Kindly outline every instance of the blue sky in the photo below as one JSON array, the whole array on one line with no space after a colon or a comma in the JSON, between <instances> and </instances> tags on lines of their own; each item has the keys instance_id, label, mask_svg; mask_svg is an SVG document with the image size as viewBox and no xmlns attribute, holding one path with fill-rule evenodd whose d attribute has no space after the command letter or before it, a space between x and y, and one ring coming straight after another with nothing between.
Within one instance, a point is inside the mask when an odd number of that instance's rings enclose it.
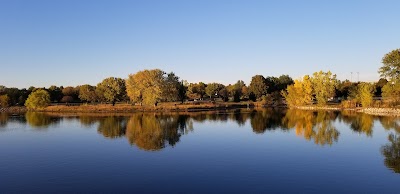
<instances>
[{"instance_id":1,"label":"blue sky","mask_svg":"<svg viewBox=\"0 0 400 194\"><path fill-rule=\"evenodd\" d=\"M130 74L145 69L159 68L167 72L173 71L183 79L192 82L220 82L224 84L233 83L240 79L248 83L253 75L276 76L287 74L295 78L321 70L330 70L337 75L339 79L349 79L352 71L354 81L358 71L360 81L376 81L379 77L377 72L384 54L400 47L400 1L370 1L366 0L338 1L319 0L289 1L280 0L272 1L253 1L215 0L149 1L61 0L37 1L0 0L0 85L22 88L31 86L46 87L53 85L74 86L88 83L94 85L109 76L125 78Z\"/></svg>"}]
</instances>

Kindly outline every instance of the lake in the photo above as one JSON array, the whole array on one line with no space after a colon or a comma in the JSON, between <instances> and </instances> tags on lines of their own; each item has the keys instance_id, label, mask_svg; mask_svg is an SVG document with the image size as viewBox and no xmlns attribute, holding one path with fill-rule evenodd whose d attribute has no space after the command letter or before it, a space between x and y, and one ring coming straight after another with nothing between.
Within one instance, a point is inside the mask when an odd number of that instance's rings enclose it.
<instances>
[{"instance_id":1,"label":"lake","mask_svg":"<svg viewBox=\"0 0 400 194\"><path fill-rule=\"evenodd\" d=\"M399 193L400 187L400 119L395 117L381 117L351 112L337 112L272 109L261 110L239 110L224 112L175 113L89 114L26 113L25 115L14 115L0 114L0 193L99 193L238 193Z\"/></svg>"}]
</instances>

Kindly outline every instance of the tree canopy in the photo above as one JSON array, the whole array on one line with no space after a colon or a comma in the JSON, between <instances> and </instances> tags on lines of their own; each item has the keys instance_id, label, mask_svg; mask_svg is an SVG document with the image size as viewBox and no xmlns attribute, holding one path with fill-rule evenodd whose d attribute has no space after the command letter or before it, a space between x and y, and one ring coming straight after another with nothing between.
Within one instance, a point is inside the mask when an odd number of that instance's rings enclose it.
<instances>
[{"instance_id":1,"label":"tree canopy","mask_svg":"<svg viewBox=\"0 0 400 194\"><path fill-rule=\"evenodd\" d=\"M335 94L335 89L337 85L336 75L332 74L330 71L326 72L320 71L314 73L312 78L313 90L318 104L321 105L325 105L327 102L329 98L333 98Z\"/></svg>"},{"instance_id":2,"label":"tree canopy","mask_svg":"<svg viewBox=\"0 0 400 194\"><path fill-rule=\"evenodd\" d=\"M205 93L211 98L215 97L219 95L220 95L220 91L224 88L226 87L222 84L218 83L209 83L205 89Z\"/></svg>"},{"instance_id":3,"label":"tree canopy","mask_svg":"<svg viewBox=\"0 0 400 194\"><path fill-rule=\"evenodd\" d=\"M390 81L392 81L400 79L400 49L395 49L385 55L382 59L383 66L379 69L379 74L380 72L381 77L385 78L389 78Z\"/></svg>"},{"instance_id":4,"label":"tree canopy","mask_svg":"<svg viewBox=\"0 0 400 194\"><path fill-rule=\"evenodd\" d=\"M126 82L127 93L132 102L137 102L152 105L164 101L173 101L182 100L186 92L183 83L179 81L179 77L178 77L172 72L167 74L163 71L159 69L155 69L151 70L146 70L140 71L135 74L130 74Z\"/></svg>"},{"instance_id":5,"label":"tree canopy","mask_svg":"<svg viewBox=\"0 0 400 194\"><path fill-rule=\"evenodd\" d=\"M105 100L108 102L112 103L113 105L117 102L125 100L126 96L126 93L125 80L124 80L120 78L111 77L104 79L102 82L97 85L97 95L100 95Z\"/></svg>"},{"instance_id":6,"label":"tree canopy","mask_svg":"<svg viewBox=\"0 0 400 194\"><path fill-rule=\"evenodd\" d=\"M252 77L251 82L249 86L249 91L254 94L257 99L261 98L263 95L267 94L268 90L268 87L266 83L266 79L261 75L256 75Z\"/></svg>"},{"instance_id":7,"label":"tree canopy","mask_svg":"<svg viewBox=\"0 0 400 194\"><path fill-rule=\"evenodd\" d=\"M305 76L304 76L302 80L296 80L295 79L294 84L288 86L286 90L287 91L282 91L282 95L286 100L286 102L289 107L294 106L300 106L310 104L312 104L312 87L311 78L307 75Z\"/></svg>"},{"instance_id":8,"label":"tree canopy","mask_svg":"<svg viewBox=\"0 0 400 194\"><path fill-rule=\"evenodd\" d=\"M79 98L83 101L89 102L93 102L97 100L96 87L94 86L88 85L90 84L86 84L79 87Z\"/></svg>"},{"instance_id":9,"label":"tree canopy","mask_svg":"<svg viewBox=\"0 0 400 194\"><path fill-rule=\"evenodd\" d=\"M50 103L50 96L48 92L45 90L43 89L39 89L31 93L25 103L25 106L30 109L42 108L47 107Z\"/></svg>"}]
</instances>

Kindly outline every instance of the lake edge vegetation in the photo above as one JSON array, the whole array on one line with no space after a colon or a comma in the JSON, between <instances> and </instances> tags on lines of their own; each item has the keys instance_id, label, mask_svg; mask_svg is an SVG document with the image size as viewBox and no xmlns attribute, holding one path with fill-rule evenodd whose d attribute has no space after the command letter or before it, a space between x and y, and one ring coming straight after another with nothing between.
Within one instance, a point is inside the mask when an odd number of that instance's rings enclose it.
<instances>
[{"instance_id":1,"label":"lake edge vegetation","mask_svg":"<svg viewBox=\"0 0 400 194\"><path fill-rule=\"evenodd\" d=\"M27 89L9 88L0 85L0 110L7 110L7 107L24 106L29 110L42 111L96 111L110 109L121 111L154 110L178 110L221 108L239 108L259 106L264 107L284 107L295 108L308 107L319 109L332 107L340 109L389 108L398 108L400 104L400 49L396 49L384 55L382 59L383 66L378 69L381 77L377 82L354 82L349 80L339 81L332 72L317 71L311 75L306 75L299 79L294 80L288 75L282 75L278 77L258 75L253 76L248 87L241 79L233 84L226 85L219 83L190 83L180 79L174 72L167 73L159 69L144 70L128 75L127 79L112 77L106 78L95 86L87 84L74 87L52 86L48 88L39 88L31 87ZM120 108L109 108L115 106Z\"/></svg>"}]
</instances>

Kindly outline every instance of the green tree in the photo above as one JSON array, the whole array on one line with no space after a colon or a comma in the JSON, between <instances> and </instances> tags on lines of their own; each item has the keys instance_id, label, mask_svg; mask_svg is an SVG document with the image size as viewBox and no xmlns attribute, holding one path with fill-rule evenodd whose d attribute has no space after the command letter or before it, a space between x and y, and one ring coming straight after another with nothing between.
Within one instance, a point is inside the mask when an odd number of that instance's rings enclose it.
<instances>
[{"instance_id":1,"label":"green tree","mask_svg":"<svg viewBox=\"0 0 400 194\"><path fill-rule=\"evenodd\" d=\"M373 95L378 96L382 96L382 88L389 82L386 79L382 78L376 83L375 84L375 94Z\"/></svg>"},{"instance_id":2,"label":"green tree","mask_svg":"<svg viewBox=\"0 0 400 194\"><path fill-rule=\"evenodd\" d=\"M205 89L206 94L211 98L212 98L219 95L220 90L221 90L226 87L222 84L218 83L211 83L206 85L208 86Z\"/></svg>"},{"instance_id":3,"label":"green tree","mask_svg":"<svg viewBox=\"0 0 400 194\"><path fill-rule=\"evenodd\" d=\"M202 82L198 82L200 83L191 83L189 84L186 92L186 96L190 99L199 99L203 98L206 93L205 94L205 89L207 85Z\"/></svg>"},{"instance_id":4,"label":"green tree","mask_svg":"<svg viewBox=\"0 0 400 194\"><path fill-rule=\"evenodd\" d=\"M9 106L9 102L8 104L9 100L8 95L0 95L0 108L4 108Z\"/></svg>"},{"instance_id":5,"label":"green tree","mask_svg":"<svg viewBox=\"0 0 400 194\"><path fill-rule=\"evenodd\" d=\"M163 101L171 102L175 102L176 101L181 100L182 96L178 95L182 92L183 92L181 87L182 85L180 81L179 82L179 77L177 76L172 72L171 72L165 77L163 82L162 85L163 90L162 95Z\"/></svg>"},{"instance_id":6,"label":"green tree","mask_svg":"<svg viewBox=\"0 0 400 194\"><path fill-rule=\"evenodd\" d=\"M261 75L255 75L254 77L253 75L251 82L249 86L249 90L251 94L252 92L258 100L259 99L264 95L267 94L268 88L268 87L266 83L266 79Z\"/></svg>"},{"instance_id":7,"label":"green tree","mask_svg":"<svg viewBox=\"0 0 400 194\"><path fill-rule=\"evenodd\" d=\"M385 78L389 78L389 81L394 81L400 79L400 49L395 49L385 55L382 59L383 66L379 69L379 74L380 72L381 77Z\"/></svg>"},{"instance_id":8,"label":"green tree","mask_svg":"<svg viewBox=\"0 0 400 194\"><path fill-rule=\"evenodd\" d=\"M184 81L180 81L178 88L178 99L183 103L186 98L187 98L186 93L188 88L186 83L188 83Z\"/></svg>"},{"instance_id":9,"label":"green tree","mask_svg":"<svg viewBox=\"0 0 400 194\"><path fill-rule=\"evenodd\" d=\"M42 108L47 107L50 103L50 96L48 92L45 90L43 89L39 89L31 93L25 103L25 106L30 109Z\"/></svg>"},{"instance_id":10,"label":"green tree","mask_svg":"<svg viewBox=\"0 0 400 194\"><path fill-rule=\"evenodd\" d=\"M363 107L370 107L373 101L373 93L375 89L373 84L363 82L359 84L358 84L356 88L355 94L356 95L352 94L352 96L355 96L356 101L360 103L362 106ZM355 92L351 92L353 93Z\"/></svg>"},{"instance_id":11,"label":"green tree","mask_svg":"<svg viewBox=\"0 0 400 194\"><path fill-rule=\"evenodd\" d=\"M233 98L234 102L239 102L243 97L244 99L243 87L246 87L246 85L243 80L238 80L232 87L231 91L231 95Z\"/></svg>"},{"instance_id":12,"label":"green tree","mask_svg":"<svg viewBox=\"0 0 400 194\"><path fill-rule=\"evenodd\" d=\"M18 105L19 101L19 98L23 95L22 91L17 88L6 88L6 87L2 89L2 92L0 92L0 95L7 95L8 97L8 104L11 106Z\"/></svg>"},{"instance_id":13,"label":"green tree","mask_svg":"<svg viewBox=\"0 0 400 194\"><path fill-rule=\"evenodd\" d=\"M314 73L312 79L313 89L318 105L324 105L327 103L328 99L333 98L335 94L335 89L337 85L337 82L336 75L333 75L330 71L326 72L320 71Z\"/></svg>"},{"instance_id":14,"label":"green tree","mask_svg":"<svg viewBox=\"0 0 400 194\"><path fill-rule=\"evenodd\" d=\"M87 102L93 102L97 100L96 87L94 86L88 85L90 84L86 84L79 87L79 97L82 101Z\"/></svg>"},{"instance_id":15,"label":"green tree","mask_svg":"<svg viewBox=\"0 0 400 194\"><path fill-rule=\"evenodd\" d=\"M393 103L393 105L396 105L400 103L400 81L394 81L392 82L388 82L384 87L383 85L382 92L382 96L385 100Z\"/></svg>"},{"instance_id":16,"label":"green tree","mask_svg":"<svg viewBox=\"0 0 400 194\"><path fill-rule=\"evenodd\" d=\"M165 89L165 80L164 78L165 72L159 69L155 69L151 70L146 70L140 71L135 74L130 74L126 82L127 93L132 102L137 102L152 105L157 104L155 103L163 101L163 96Z\"/></svg>"},{"instance_id":17,"label":"green tree","mask_svg":"<svg viewBox=\"0 0 400 194\"><path fill-rule=\"evenodd\" d=\"M122 101L126 99L126 93L125 80L124 80L120 78L111 77L104 79L102 82L97 85L97 90L98 90L97 94L102 94L103 98L106 102L112 103L113 107L114 106L116 102Z\"/></svg>"},{"instance_id":18,"label":"green tree","mask_svg":"<svg viewBox=\"0 0 400 194\"><path fill-rule=\"evenodd\" d=\"M279 92L287 88L287 86L293 84L294 82L292 78L288 75L283 75L279 76L278 80L277 91L279 91Z\"/></svg>"},{"instance_id":19,"label":"green tree","mask_svg":"<svg viewBox=\"0 0 400 194\"><path fill-rule=\"evenodd\" d=\"M55 86L56 85L53 85L49 87L48 90L50 97L51 102L56 102L60 101L63 96L62 89L63 91L63 88Z\"/></svg>"}]
</instances>

